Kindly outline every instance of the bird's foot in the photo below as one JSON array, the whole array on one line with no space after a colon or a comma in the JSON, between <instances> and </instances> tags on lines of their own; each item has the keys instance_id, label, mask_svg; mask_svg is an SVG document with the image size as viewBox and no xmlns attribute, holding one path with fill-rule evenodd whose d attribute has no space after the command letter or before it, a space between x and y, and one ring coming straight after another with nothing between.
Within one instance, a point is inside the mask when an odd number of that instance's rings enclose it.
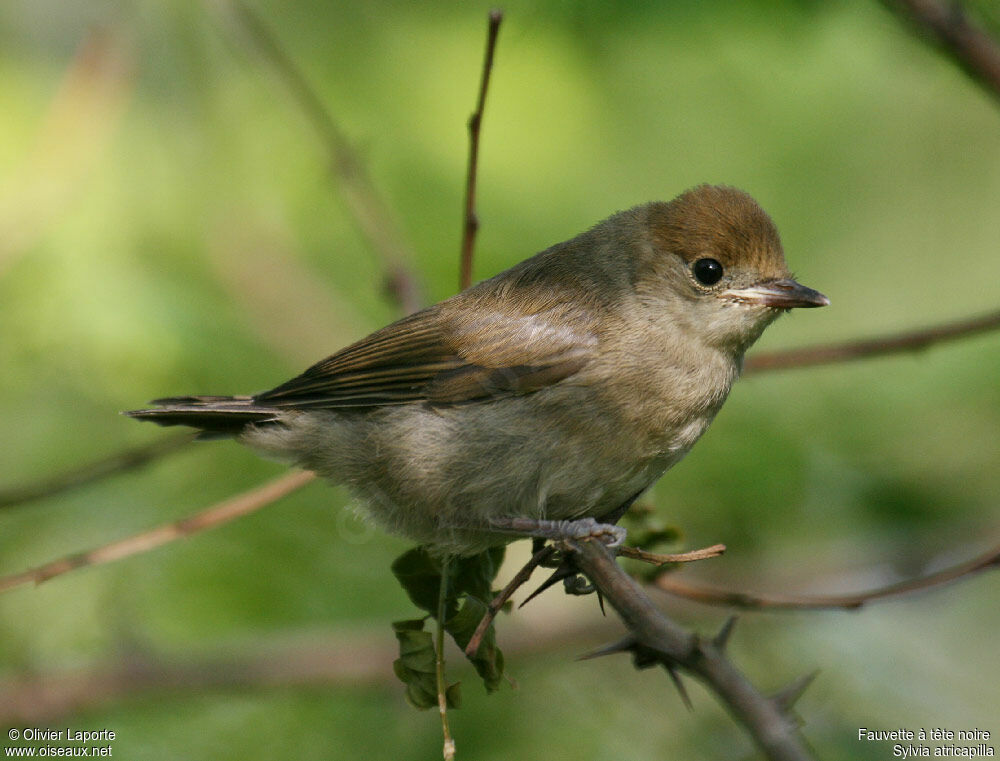
<instances>
[{"instance_id":1,"label":"bird's foot","mask_svg":"<svg viewBox=\"0 0 1000 761\"><path fill-rule=\"evenodd\" d=\"M610 550L616 550L623 545L627 534L626 529L616 525L599 522L591 517L572 520L547 520L527 518L495 518L490 520L491 529L518 535L556 541L576 541L593 538L597 539L606 545Z\"/></svg>"}]
</instances>

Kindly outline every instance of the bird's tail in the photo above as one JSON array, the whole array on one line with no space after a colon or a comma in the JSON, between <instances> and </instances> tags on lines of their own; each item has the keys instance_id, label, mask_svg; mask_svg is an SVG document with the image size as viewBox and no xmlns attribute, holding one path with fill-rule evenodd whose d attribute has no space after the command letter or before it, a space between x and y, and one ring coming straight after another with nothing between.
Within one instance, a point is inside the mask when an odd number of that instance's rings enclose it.
<instances>
[{"instance_id":1,"label":"bird's tail","mask_svg":"<svg viewBox=\"0 0 1000 761\"><path fill-rule=\"evenodd\" d=\"M247 425L277 422L279 412L273 408L257 405L251 396L185 396L158 399L151 402L156 408L128 411L122 413L136 419L149 421L166 426L181 425L200 429L200 438L212 438L238 435Z\"/></svg>"}]
</instances>

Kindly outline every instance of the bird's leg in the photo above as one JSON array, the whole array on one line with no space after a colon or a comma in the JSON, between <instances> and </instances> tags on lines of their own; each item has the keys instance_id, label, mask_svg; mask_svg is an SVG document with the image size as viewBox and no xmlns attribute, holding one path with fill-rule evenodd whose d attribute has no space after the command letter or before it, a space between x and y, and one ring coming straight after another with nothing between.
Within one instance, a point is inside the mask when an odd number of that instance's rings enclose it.
<instances>
[{"instance_id":1,"label":"bird's leg","mask_svg":"<svg viewBox=\"0 0 1000 761\"><path fill-rule=\"evenodd\" d=\"M615 525L599 522L592 517L573 520L550 520L527 518L495 518L490 520L490 529L512 534L555 541L564 540L579 540L595 538L601 541L611 549L616 549L622 545L626 537L626 529Z\"/></svg>"},{"instance_id":2,"label":"bird's leg","mask_svg":"<svg viewBox=\"0 0 1000 761\"><path fill-rule=\"evenodd\" d=\"M572 520L553 520L513 517L494 518L490 520L490 528L501 532L547 540L580 540L590 538L596 538L605 543L610 549L615 550L623 545L627 534L625 529L616 525L642 492L637 492L612 511L603 515L598 520L591 517Z\"/></svg>"},{"instance_id":3,"label":"bird's leg","mask_svg":"<svg viewBox=\"0 0 1000 761\"><path fill-rule=\"evenodd\" d=\"M602 541L611 549L617 551L622 547L626 536L626 530L614 524L625 514L641 493L632 496L621 505L597 520L590 518L567 521L556 521L521 518L492 519L491 527L517 534L534 537L537 543L541 540L578 540L594 537ZM594 588L579 571L572 553L558 553L553 573L520 605L522 606L548 588L562 580L567 594L582 595L593 592ZM541 548L536 546L536 554Z\"/></svg>"}]
</instances>

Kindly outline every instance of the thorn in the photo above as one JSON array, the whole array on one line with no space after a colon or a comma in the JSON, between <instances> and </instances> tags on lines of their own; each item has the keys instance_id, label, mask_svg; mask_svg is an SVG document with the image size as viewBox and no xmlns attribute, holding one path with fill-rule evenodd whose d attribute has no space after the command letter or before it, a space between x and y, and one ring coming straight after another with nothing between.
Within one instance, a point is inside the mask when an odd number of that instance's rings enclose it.
<instances>
[{"instance_id":1,"label":"thorn","mask_svg":"<svg viewBox=\"0 0 1000 761\"><path fill-rule=\"evenodd\" d=\"M607 616L605 609L604 601L604 597L600 590L595 588L595 592L596 592L602 616Z\"/></svg>"},{"instance_id":2,"label":"thorn","mask_svg":"<svg viewBox=\"0 0 1000 761\"><path fill-rule=\"evenodd\" d=\"M720 651L725 651L728 641L738 619L738 616L732 614L726 621L720 630L712 640L712 644Z\"/></svg>"},{"instance_id":3,"label":"thorn","mask_svg":"<svg viewBox=\"0 0 1000 761\"><path fill-rule=\"evenodd\" d=\"M664 663L664 667L667 671L677 690L685 706L689 711L693 711L693 704L676 668L672 665Z\"/></svg>"},{"instance_id":4,"label":"thorn","mask_svg":"<svg viewBox=\"0 0 1000 761\"><path fill-rule=\"evenodd\" d=\"M547 579L518 606L519 609L546 590L564 579L577 574L578 572L575 568L561 567L555 570Z\"/></svg>"},{"instance_id":5,"label":"thorn","mask_svg":"<svg viewBox=\"0 0 1000 761\"><path fill-rule=\"evenodd\" d=\"M794 681L773 695L771 699L783 713L787 713L794 705L819 674L819 670L815 670Z\"/></svg>"},{"instance_id":6,"label":"thorn","mask_svg":"<svg viewBox=\"0 0 1000 761\"><path fill-rule=\"evenodd\" d=\"M587 660L633 650L636 646L637 642L633 635L629 634L620 640L611 644L577 656L576 660Z\"/></svg>"}]
</instances>

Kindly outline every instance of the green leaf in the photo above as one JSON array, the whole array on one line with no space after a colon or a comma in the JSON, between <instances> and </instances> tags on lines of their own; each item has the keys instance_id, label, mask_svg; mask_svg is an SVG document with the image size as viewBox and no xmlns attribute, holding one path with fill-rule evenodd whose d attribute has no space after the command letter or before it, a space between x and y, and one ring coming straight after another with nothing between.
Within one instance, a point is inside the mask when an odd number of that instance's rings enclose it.
<instances>
[{"instance_id":1,"label":"green leaf","mask_svg":"<svg viewBox=\"0 0 1000 761\"><path fill-rule=\"evenodd\" d=\"M394 673L406 686L405 696L408 702L416 708L423 710L437 705L437 694L435 660L435 652L431 633L423 631L423 619L393 622L393 627L400 645L400 657L393 662Z\"/></svg>"},{"instance_id":2,"label":"green leaf","mask_svg":"<svg viewBox=\"0 0 1000 761\"><path fill-rule=\"evenodd\" d=\"M407 620L403 620L392 622L392 626L395 632L406 631L423 631L426 621L426 617L424 618Z\"/></svg>"},{"instance_id":3,"label":"green leaf","mask_svg":"<svg viewBox=\"0 0 1000 761\"><path fill-rule=\"evenodd\" d=\"M464 650L487 610L488 601L494 596L492 585L504 557L505 547L497 547L477 555L453 559L449 566L449 582L444 605L444 628L460 647ZM394 672L406 686L406 696L409 702L419 708L427 708L437 704L434 643L431 634L423 630L427 618L394 622L393 627L400 644L400 657L394 664ZM413 603L433 618L437 618L442 575L442 562L423 547L417 547L401 555L392 565L392 571ZM495 629L492 624L487 630L477 653L469 659L482 679L488 692L497 691L502 680L504 658L496 643ZM458 685L454 684L446 692L446 700L456 708L460 702Z\"/></svg>"},{"instance_id":4,"label":"green leaf","mask_svg":"<svg viewBox=\"0 0 1000 761\"><path fill-rule=\"evenodd\" d=\"M445 692L446 702L448 708L457 709L461 707L461 682L456 682L448 687Z\"/></svg>"},{"instance_id":5,"label":"green leaf","mask_svg":"<svg viewBox=\"0 0 1000 761\"><path fill-rule=\"evenodd\" d=\"M441 579L441 564L422 545L406 552L395 560L392 565L392 572L415 605L433 616L437 615L438 602Z\"/></svg>"},{"instance_id":6,"label":"green leaf","mask_svg":"<svg viewBox=\"0 0 1000 761\"><path fill-rule=\"evenodd\" d=\"M493 597L492 585L505 556L505 546L499 546L476 555L459 558L452 564L452 578L456 596L466 593L486 602Z\"/></svg>"}]
</instances>

